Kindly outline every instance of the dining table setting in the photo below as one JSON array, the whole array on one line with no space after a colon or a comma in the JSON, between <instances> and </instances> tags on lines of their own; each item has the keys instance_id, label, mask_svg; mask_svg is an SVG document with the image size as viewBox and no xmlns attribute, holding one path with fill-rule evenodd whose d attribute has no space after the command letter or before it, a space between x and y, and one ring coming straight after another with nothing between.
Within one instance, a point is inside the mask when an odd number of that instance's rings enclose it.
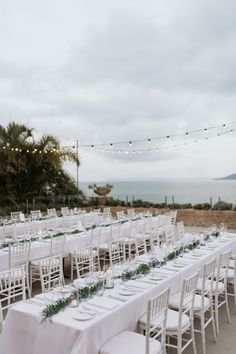
<instances>
[{"instance_id":1,"label":"dining table setting","mask_svg":"<svg viewBox=\"0 0 236 354\"><path fill-rule=\"evenodd\" d=\"M180 288L181 281L198 271L202 273L204 264L212 259L229 250L236 251L236 234L225 232L217 236L211 236L204 239L202 233L190 238L186 247L177 242L166 250L163 245L156 247L143 256L138 257L134 255L117 265L107 266L102 269L98 268L85 276L69 281L66 285L57 284L49 291L38 294L31 298L19 302L11 306L6 317L0 339L0 354L40 354L44 353L57 354L98 354L101 347L108 339L124 330L136 331L139 318L145 313L148 300L169 287L171 294L175 294Z\"/></svg>"}]
</instances>

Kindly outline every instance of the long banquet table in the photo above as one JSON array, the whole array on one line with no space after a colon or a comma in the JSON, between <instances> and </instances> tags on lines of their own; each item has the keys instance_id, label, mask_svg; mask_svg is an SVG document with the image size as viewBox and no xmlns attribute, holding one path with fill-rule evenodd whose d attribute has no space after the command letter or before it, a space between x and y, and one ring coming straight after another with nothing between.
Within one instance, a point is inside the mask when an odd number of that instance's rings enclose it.
<instances>
[{"instance_id":1,"label":"long banquet table","mask_svg":"<svg viewBox=\"0 0 236 354\"><path fill-rule=\"evenodd\" d=\"M91 231L86 231L76 234L66 235L66 238L63 257L67 257L71 253L76 250L85 247L89 246L90 242ZM44 239L40 241L33 241L31 244L30 261L40 258L50 256L50 239ZM0 271L4 270L8 268L8 248L0 249ZM110 230L109 226L105 227L102 227L100 242L105 242L109 240L110 234ZM127 223L122 224L120 230L120 237L128 237L130 229L129 222L125 222ZM138 220L138 231L143 229L144 225L144 219ZM155 227L155 218L153 218L153 224Z\"/></svg>"},{"instance_id":2,"label":"long banquet table","mask_svg":"<svg viewBox=\"0 0 236 354\"><path fill-rule=\"evenodd\" d=\"M201 254L201 256L186 254L183 258L187 264L182 268L176 268L174 261L169 261L166 266L155 270L163 274L163 279L157 282L150 279L150 274L140 279L127 281L127 284L138 290L131 296L126 296L124 301L116 300L106 297L110 295L122 297L117 291L121 285L116 285L114 289L110 290L105 290L103 297L99 297L100 301L104 301L104 306L109 303L110 309L89 305L96 311L101 312L88 321L79 321L73 318L77 309L68 307L64 311L57 314L52 318L52 323L49 321L42 322L41 313L43 307L27 302L21 302L11 307L8 312L0 339L0 354L42 354L46 353L55 354L98 354L100 348L109 338L123 330L136 330L139 317L145 312L147 299L159 293L170 285L172 294L180 289L182 279L190 276L199 270L201 271L205 263L225 252L229 250L236 251L236 234L227 234L227 236L222 238L217 239L198 250ZM98 301L98 296L94 296L94 302ZM173 271L169 270L173 267Z\"/></svg>"}]
</instances>

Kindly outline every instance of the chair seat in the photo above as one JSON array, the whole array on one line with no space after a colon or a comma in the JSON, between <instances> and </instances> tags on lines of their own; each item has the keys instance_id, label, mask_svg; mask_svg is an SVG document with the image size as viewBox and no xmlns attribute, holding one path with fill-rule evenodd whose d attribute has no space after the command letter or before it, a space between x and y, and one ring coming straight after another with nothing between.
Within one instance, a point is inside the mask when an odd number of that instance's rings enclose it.
<instances>
[{"instance_id":1,"label":"chair seat","mask_svg":"<svg viewBox=\"0 0 236 354\"><path fill-rule=\"evenodd\" d=\"M145 336L134 332L128 331L124 331L110 339L102 346L100 350L100 354L145 354L146 338ZM150 354L158 354L162 352L162 347L159 341L153 340L150 344Z\"/></svg>"},{"instance_id":2,"label":"chair seat","mask_svg":"<svg viewBox=\"0 0 236 354\"><path fill-rule=\"evenodd\" d=\"M22 269L20 267L19 270L16 270L12 273L11 274L12 277L18 276L16 277L22 277L23 273ZM0 277L1 279L5 279L5 280L9 278L9 274L6 270L4 273L0 273Z\"/></svg>"},{"instance_id":3,"label":"chair seat","mask_svg":"<svg viewBox=\"0 0 236 354\"><path fill-rule=\"evenodd\" d=\"M101 243L99 246L99 250L109 250L109 246L107 242L103 242L105 243Z\"/></svg>"},{"instance_id":4,"label":"chair seat","mask_svg":"<svg viewBox=\"0 0 236 354\"><path fill-rule=\"evenodd\" d=\"M142 239L149 240L150 239L150 235L148 234L137 234L136 236L135 234L135 239L138 240L144 240Z\"/></svg>"},{"instance_id":5,"label":"chair seat","mask_svg":"<svg viewBox=\"0 0 236 354\"><path fill-rule=\"evenodd\" d=\"M199 278L197 284L196 290L199 291L201 291L203 287L203 279L201 278ZM223 282L218 282L218 292L221 293L224 291L224 286ZM213 293L217 292L216 291L216 286L217 282L215 281L213 281L212 288ZM210 280L208 281L209 283L206 282L206 286L210 285Z\"/></svg>"},{"instance_id":6,"label":"chair seat","mask_svg":"<svg viewBox=\"0 0 236 354\"><path fill-rule=\"evenodd\" d=\"M173 308L178 309L179 307L181 297L181 293L177 293L172 296L171 297L169 301L169 306ZM202 300L201 295L196 294L194 298L194 302L193 309L195 311L200 311L202 308ZM204 303L203 310L205 311L210 307L210 303L208 298L206 297L204 297ZM185 308L183 303L183 309Z\"/></svg>"},{"instance_id":7,"label":"chair seat","mask_svg":"<svg viewBox=\"0 0 236 354\"><path fill-rule=\"evenodd\" d=\"M124 237L125 238L120 238L121 242L126 243L124 244L135 243L135 239L134 238Z\"/></svg>"},{"instance_id":8,"label":"chair seat","mask_svg":"<svg viewBox=\"0 0 236 354\"><path fill-rule=\"evenodd\" d=\"M177 331L179 323L179 312L175 310L169 309L168 308L167 314L166 331L170 332L174 332ZM184 331L188 329L190 325L190 319L188 315L183 314L182 319L182 330ZM146 326L146 320L147 316L145 313L144 315L140 317L139 322L142 326ZM156 325L158 329L158 323L161 323L161 319L159 318L155 318L151 323L152 326Z\"/></svg>"},{"instance_id":9,"label":"chair seat","mask_svg":"<svg viewBox=\"0 0 236 354\"><path fill-rule=\"evenodd\" d=\"M45 262L47 259L51 259L49 258L42 258L40 259L34 260L30 262L30 265L38 267L40 265L41 261ZM50 264L52 265L58 265L60 263L60 259L58 258L54 258L53 261L54 262ZM47 267L46 265L43 266Z\"/></svg>"},{"instance_id":10,"label":"chair seat","mask_svg":"<svg viewBox=\"0 0 236 354\"><path fill-rule=\"evenodd\" d=\"M229 282L233 282L234 281L235 273L234 269L228 269L227 280Z\"/></svg>"}]
</instances>

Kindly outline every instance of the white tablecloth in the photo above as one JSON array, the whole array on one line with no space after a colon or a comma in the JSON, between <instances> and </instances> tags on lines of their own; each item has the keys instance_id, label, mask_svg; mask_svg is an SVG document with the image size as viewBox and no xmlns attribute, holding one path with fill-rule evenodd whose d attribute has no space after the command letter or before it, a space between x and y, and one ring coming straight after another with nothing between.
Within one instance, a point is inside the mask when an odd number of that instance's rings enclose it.
<instances>
[{"instance_id":1,"label":"white tablecloth","mask_svg":"<svg viewBox=\"0 0 236 354\"><path fill-rule=\"evenodd\" d=\"M72 235L67 235L65 243L64 254L65 257L76 250L85 247L89 246L90 240L91 231L87 231L78 234ZM39 258L46 257L50 255L50 239L41 242L37 241L32 242L31 246L30 259L31 261ZM8 268L8 248L0 249L0 271L4 270ZM100 241L101 243L109 240L110 234L110 226L102 228L101 236ZM130 229L129 222L121 224L120 237L128 236ZM138 220L138 232L142 230L144 226L144 220ZM153 224L155 224L155 218L154 218Z\"/></svg>"},{"instance_id":2,"label":"white tablecloth","mask_svg":"<svg viewBox=\"0 0 236 354\"><path fill-rule=\"evenodd\" d=\"M145 312L146 308L147 299L159 293L168 286L171 286L171 292L174 293L180 289L182 279L189 276L202 269L204 264L220 254L231 249L235 252L236 248L236 235L231 234L232 240L223 242L215 241L219 248L206 252L202 257L195 260L187 259L191 263L175 273L169 275L157 284L153 284L149 283L147 288L142 292L138 292L134 295L127 298L127 302L117 302L117 307L113 311L100 309L103 314L97 315L91 320L82 322L73 319L73 314L77 309L68 308L64 311L59 313L53 317L53 323L47 322L41 323L41 307L23 302L15 305L9 310L0 339L0 354L44 354L48 353L53 354L98 354L101 345L114 335L125 329L134 330L136 329L139 317ZM112 290L106 290L104 296L109 292L115 292L116 288Z\"/></svg>"}]
</instances>

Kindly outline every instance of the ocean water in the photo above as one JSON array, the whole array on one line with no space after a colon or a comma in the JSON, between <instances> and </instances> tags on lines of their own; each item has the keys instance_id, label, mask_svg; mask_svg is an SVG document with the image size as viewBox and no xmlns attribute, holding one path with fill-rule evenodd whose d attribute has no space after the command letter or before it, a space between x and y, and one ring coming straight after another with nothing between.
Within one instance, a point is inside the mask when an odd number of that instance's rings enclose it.
<instances>
[{"instance_id":1,"label":"ocean water","mask_svg":"<svg viewBox=\"0 0 236 354\"><path fill-rule=\"evenodd\" d=\"M148 181L110 181L108 183L113 185L113 191L108 195L121 200L128 200L130 201L139 199L152 202L160 203L164 203L166 197L168 203L172 203L172 197L175 203L190 203L194 204L201 203L210 203L210 197L212 200L213 204L220 200L231 203L236 204L236 180L220 180L204 179L195 180L187 179L183 180L179 179L178 180L162 179L164 180ZM89 182L80 182L80 187L87 196L92 196L94 195L92 191L88 189ZM108 182L98 182L97 185L104 185Z\"/></svg>"}]
</instances>

